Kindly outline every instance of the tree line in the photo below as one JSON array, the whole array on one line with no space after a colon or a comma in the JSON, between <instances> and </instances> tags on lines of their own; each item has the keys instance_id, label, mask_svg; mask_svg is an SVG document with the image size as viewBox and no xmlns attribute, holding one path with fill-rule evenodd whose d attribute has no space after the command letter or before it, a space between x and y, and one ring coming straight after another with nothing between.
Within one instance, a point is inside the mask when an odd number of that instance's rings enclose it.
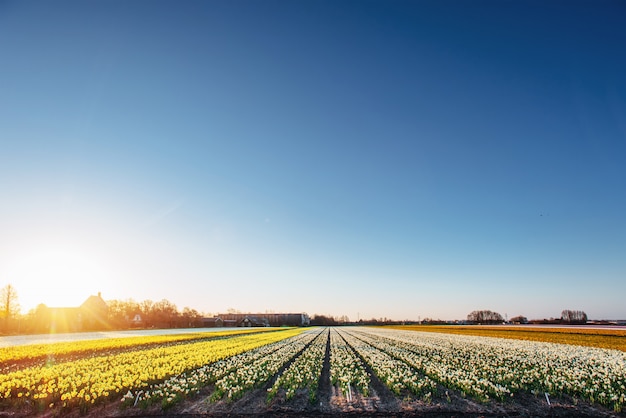
<instances>
[{"instance_id":1,"label":"tree line","mask_svg":"<svg viewBox=\"0 0 626 418\"><path fill-rule=\"evenodd\" d=\"M199 327L203 325L203 317L207 316L193 308L185 307L180 311L174 303L165 299L155 302L149 299L139 302L129 299L127 300L109 300L105 302L107 307L102 314L103 328L113 329L146 328L176 328ZM50 327L42 319L50 309L42 303L24 315L21 314L17 291L13 285L9 284L0 289L0 334L48 332Z\"/></svg>"},{"instance_id":2,"label":"tree line","mask_svg":"<svg viewBox=\"0 0 626 418\"><path fill-rule=\"evenodd\" d=\"M106 300L107 307L103 323L110 329L149 328L190 328L203 326L203 317L212 316L188 307L179 310L175 304L165 299L156 302L149 300L137 302L132 299L125 300ZM44 305L40 305L25 315L21 315L17 291L13 285L9 284L0 289L0 333L21 333L42 332L40 318L43 311L48 308ZM457 323L479 324L526 323L553 324L585 324L588 319L587 314L581 310L571 310L567 309L562 311L560 317L547 319L529 321L526 317L519 315L507 321L499 313L488 310L476 310L467 315L466 321L453 321ZM402 324L444 324L450 321L435 320L426 318L422 321L397 321L385 318L362 320L352 323L346 315L336 317L328 315L315 314L311 319L311 325L331 326L336 325L379 325Z\"/></svg>"},{"instance_id":3,"label":"tree line","mask_svg":"<svg viewBox=\"0 0 626 418\"><path fill-rule=\"evenodd\" d=\"M137 302L132 299L126 300L112 300L106 301L108 308L108 321L111 327L120 329L134 327L150 328L154 327L159 328L190 328L202 326L202 319L204 315L195 309L184 307L181 312L175 304L165 299L155 302L151 300L145 300L141 302Z\"/></svg>"},{"instance_id":4,"label":"tree line","mask_svg":"<svg viewBox=\"0 0 626 418\"><path fill-rule=\"evenodd\" d=\"M521 315L514 317L509 321L506 321L499 313L488 310L476 310L467 315L467 323L472 324L501 324L507 322L519 324L526 324L530 323L541 324L567 324L571 325L587 323L588 319L587 314L581 310L570 310L566 309L561 312L560 318L541 319L537 321L537 319L529 321L526 317Z\"/></svg>"}]
</instances>

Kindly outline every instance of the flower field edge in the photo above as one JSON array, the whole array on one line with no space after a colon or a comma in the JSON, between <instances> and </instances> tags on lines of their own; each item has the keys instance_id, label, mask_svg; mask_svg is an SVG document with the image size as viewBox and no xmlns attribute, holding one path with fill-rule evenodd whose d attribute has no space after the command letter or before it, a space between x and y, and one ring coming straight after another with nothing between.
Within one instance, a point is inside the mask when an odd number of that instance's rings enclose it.
<instances>
[{"instance_id":1,"label":"flower field edge","mask_svg":"<svg viewBox=\"0 0 626 418\"><path fill-rule=\"evenodd\" d=\"M474 326L451 326L411 325L393 326L380 326L384 328L412 331L441 333L503 338L576 345L617 350L626 352L626 330L607 330L572 328L519 328L507 326L488 327Z\"/></svg>"}]
</instances>

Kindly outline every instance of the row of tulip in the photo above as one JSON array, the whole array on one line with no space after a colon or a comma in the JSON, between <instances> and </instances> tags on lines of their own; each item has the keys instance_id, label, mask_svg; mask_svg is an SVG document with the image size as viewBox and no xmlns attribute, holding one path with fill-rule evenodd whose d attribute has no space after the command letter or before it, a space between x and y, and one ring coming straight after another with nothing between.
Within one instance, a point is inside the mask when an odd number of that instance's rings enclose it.
<instances>
[{"instance_id":1,"label":"row of tulip","mask_svg":"<svg viewBox=\"0 0 626 418\"><path fill-rule=\"evenodd\" d=\"M320 333L304 352L299 356L295 360L276 380L273 385L268 391L268 400L273 399L281 388L285 391L285 396L287 400L291 399L295 395L297 390L304 389L308 391L309 399L311 403L315 402L325 356L329 331L326 329Z\"/></svg>"},{"instance_id":2,"label":"row of tulip","mask_svg":"<svg viewBox=\"0 0 626 418\"><path fill-rule=\"evenodd\" d=\"M353 333L342 330L338 332L343 338L365 361L372 369L376 375L394 394L399 395L407 391L430 400L437 387L435 382L409 365L405 362L370 344L363 338L357 338Z\"/></svg>"},{"instance_id":3,"label":"row of tulip","mask_svg":"<svg viewBox=\"0 0 626 418\"><path fill-rule=\"evenodd\" d=\"M56 406L67 409L78 405L82 409L99 402L118 396L123 393L148 387L150 383L166 379L172 376L255 348L266 344L293 336L301 330L289 330L219 339L161 347L87 358L71 362L43 367L32 367L0 375L0 402L28 402L52 408Z\"/></svg>"},{"instance_id":4,"label":"row of tulip","mask_svg":"<svg viewBox=\"0 0 626 418\"><path fill-rule=\"evenodd\" d=\"M436 381L483 400L493 397L501 399L519 392L547 393L554 395L568 395L581 398L607 406L621 412L626 399L626 353L615 350L539 342L506 339L379 329L362 329L356 334L364 341L382 351L398 358L408 358L407 362Z\"/></svg>"},{"instance_id":5,"label":"row of tulip","mask_svg":"<svg viewBox=\"0 0 626 418\"><path fill-rule=\"evenodd\" d=\"M369 333L357 333L361 340L399 360L403 361L418 370L446 386L460 390L465 394L469 394L483 401L489 400L490 396L502 400L506 395L510 394L509 390L504 386L495 384L491 381L469 373L463 373L471 368L471 364L465 364L470 367L462 368L463 364L456 364L451 367L447 367L440 357L436 354L431 357L422 353L417 353L413 351L405 344L380 338L377 338ZM454 360L446 359L447 361L454 362ZM445 373L437 373L437 372L445 371Z\"/></svg>"},{"instance_id":6,"label":"row of tulip","mask_svg":"<svg viewBox=\"0 0 626 418\"><path fill-rule=\"evenodd\" d=\"M279 349L265 356L249 361L244 361L242 365L224 376L215 382L215 390L211 396L211 401L215 401L225 398L229 401L235 400L241 397L246 391L260 386L278 373L279 370L307 347L320 333L319 329L311 329L303 332L303 338L291 340L287 343L282 345Z\"/></svg>"},{"instance_id":7,"label":"row of tulip","mask_svg":"<svg viewBox=\"0 0 626 418\"><path fill-rule=\"evenodd\" d=\"M272 339L271 334L259 334L257 340L258 344L266 344L242 353L220 360L172 377L161 383L151 385L146 389L127 392L121 401L126 406L138 404L143 407L160 401L163 408L168 408L183 399L195 394L208 385L215 382L233 371L270 354L276 351L286 344L291 344L298 339L307 338L306 335L301 334L301 330L293 330L288 334L283 334L287 337L279 341Z\"/></svg>"},{"instance_id":8,"label":"row of tulip","mask_svg":"<svg viewBox=\"0 0 626 418\"><path fill-rule=\"evenodd\" d=\"M202 332L187 334L152 336L126 337L45 344L37 344L18 346L12 346L0 348L0 369L6 373L10 369L15 369L22 364L28 365L38 360L42 360L49 364L51 360L60 357L88 355L103 354L108 351L114 351L128 349L139 349L152 346L185 342L191 342L195 340L210 339L245 334L259 331L250 329L233 330L212 332Z\"/></svg>"},{"instance_id":9,"label":"row of tulip","mask_svg":"<svg viewBox=\"0 0 626 418\"><path fill-rule=\"evenodd\" d=\"M626 353L620 351L546 343L376 328L292 329L269 332L250 331L255 335L212 334L209 341L203 333L198 341L170 341L158 347L142 345L104 355L99 351L93 356L58 364L25 368L0 375L0 404L31 404L65 410L77 406L84 408L106 400L122 398L124 405L159 403L167 407L211 384L215 385L211 400L235 400L251 389L260 387L274 376L278 376L268 391L269 400L282 390L288 400L299 390L307 390L311 400L315 400L328 345L331 384L338 386L344 395L355 390L368 397L371 381L366 369L374 374L397 395L412 393L428 401L437 390L437 383L484 401L492 399L504 400L520 392L565 394L599 403L621 412L626 399Z\"/></svg>"},{"instance_id":10,"label":"row of tulip","mask_svg":"<svg viewBox=\"0 0 626 418\"><path fill-rule=\"evenodd\" d=\"M335 329L330 332L330 377L332 385L338 385L339 389L344 396L348 396L352 392L351 388L355 388L365 396L369 396L370 377L361 361Z\"/></svg>"}]
</instances>

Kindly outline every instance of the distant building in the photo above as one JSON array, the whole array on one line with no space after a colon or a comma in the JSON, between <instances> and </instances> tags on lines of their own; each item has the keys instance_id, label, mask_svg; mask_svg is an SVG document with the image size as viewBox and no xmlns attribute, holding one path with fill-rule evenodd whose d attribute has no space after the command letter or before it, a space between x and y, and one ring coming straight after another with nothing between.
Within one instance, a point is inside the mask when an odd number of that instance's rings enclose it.
<instances>
[{"instance_id":1,"label":"distant building","mask_svg":"<svg viewBox=\"0 0 626 418\"><path fill-rule=\"evenodd\" d=\"M202 326L205 327L224 327L224 321L219 317L213 317L211 318L202 318Z\"/></svg>"},{"instance_id":2,"label":"distant building","mask_svg":"<svg viewBox=\"0 0 626 418\"><path fill-rule=\"evenodd\" d=\"M106 303L102 298L99 292L97 296L91 295L80 307L48 307L44 304L39 305L36 311L36 319L37 327L40 331L57 333L68 332L91 331L107 329L109 326L107 318L108 316L108 307Z\"/></svg>"},{"instance_id":3,"label":"distant building","mask_svg":"<svg viewBox=\"0 0 626 418\"><path fill-rule=\"evenodd\" d=\"M134 314L134 316L128 322L132 328L140 328L144 326L144 321L142 315L138 312Z\"/></svg>"},{"instance_id":4,"label":"distant building","mask_svg":"<svg viewBox=\"0 0 626 418\"><path fill-rule=\"evenodd\" d=\"M310 325L310 317L305 313L228 313L219 315L217 316L223 320L223 326L271 326L275 327L282 326L306 326Z\"/></svg>"},{"instance_id":5,"label":"distant building","mask_svg":"<svg viewBox=\"0 0 626 418\"><path fill-rule=\"evenodd\" d=\"M244 327L268 327L270 326L269 321L265 318L260 318L256 316L247 316L240 322L239 326Z\"/></svg>"}]
</instances>

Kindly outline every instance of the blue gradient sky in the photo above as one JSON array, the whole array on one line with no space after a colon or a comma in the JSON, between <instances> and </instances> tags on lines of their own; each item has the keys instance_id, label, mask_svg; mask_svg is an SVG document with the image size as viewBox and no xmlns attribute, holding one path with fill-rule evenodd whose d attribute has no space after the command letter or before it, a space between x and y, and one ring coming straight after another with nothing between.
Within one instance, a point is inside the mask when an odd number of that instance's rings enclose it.
<instances>
[{"instance_id":1,"label":"blue gradient sky","mask_svg":"<svg viewBox=\"0 0 626 418\"><path fill-rule=\"evenodd\" d=\"M463 319L472 310L485 309L532 318L558 316L563 309L584 309L591 318L626 318L626 6L624 2L378 1L105 1L101 2L0 2L0 286L11 282L17 289L24 312L42 302L52 306L80 304L88 295L101 291L105 299L167 300L203 311L300 311L363 317Z\"/></svg>"}]
</instances>

